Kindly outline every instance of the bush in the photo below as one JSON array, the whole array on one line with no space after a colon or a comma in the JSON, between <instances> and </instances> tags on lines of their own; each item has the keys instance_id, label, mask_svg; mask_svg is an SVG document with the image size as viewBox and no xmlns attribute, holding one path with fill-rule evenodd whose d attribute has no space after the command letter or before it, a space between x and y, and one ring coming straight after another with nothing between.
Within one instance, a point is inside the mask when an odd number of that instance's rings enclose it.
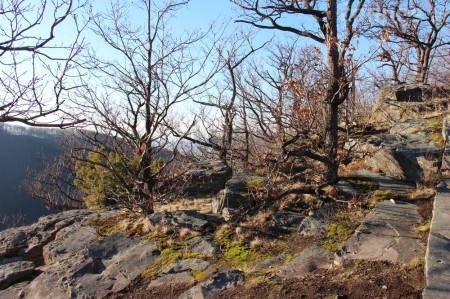
<instances>
[{"instance_id":1,"label":"bush","mask_svg":"<svg viewBox=\"0 0 450 299\"><path fill-rule=\"evenodd\" d=\"M89 152L86 158L79 159L76 164L76 178L74 183L85 195L84 199L88 208L101 208L116 203L126 195L126 186L124 186L127 180L132 178L134 173L138 171L138 161L137 157L130 159L119 153L107 153L104 149L94 150Z\"/></svg>"}]
</instances>

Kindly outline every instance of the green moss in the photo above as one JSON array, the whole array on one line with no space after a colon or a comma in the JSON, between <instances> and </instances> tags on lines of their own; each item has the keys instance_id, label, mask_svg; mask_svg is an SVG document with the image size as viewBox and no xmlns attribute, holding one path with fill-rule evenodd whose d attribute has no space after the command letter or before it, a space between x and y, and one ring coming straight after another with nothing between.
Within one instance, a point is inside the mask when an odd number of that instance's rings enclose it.
<instances>
[{"instance_id":1,"label":"green moss","mask_svg":"<svg viewBox=\"0 0 450 299\"><path fill-rule=\"evenodd\" d=\"M160 262L153 264L144 271L141 275L144 278L153 279L157 276L169 265L173 263L178 260L194 258L207 260L209 258L200 253L190 252L185 250L181 250L178 245L177 246L169 247L162 250L160 254ZM201 275L197 273L199 276Z\"/></svg>"},{"instance_id":2,"label":"green moss","mask_svg":"<svg viewBox=\"0 0 450 299\"><path fill-rule=\"evenodd\" d=\"M438 133L430 133L428 136L429 140L434 142L438 148L443 148L444 146L444 140L442 134Z\"/></svg>"},{"instance_id":3,"label":"green moss","mask_svg":"<svg viewBox=\"0 0 450 299\"><path fill-rule=\"evenodd\" d=\"M293 259L294 255L290 253L288 253L284 262L284 264L287 264L288 263Z\"/></svg>"},{"instance_id":4,"label":"green moss","mask_svg":"<svg viewBox=\"0 0 450 299\"><path fill-rule=\"evenodd\" d=\"M256 249L249 248L248 244L243 240L231 243L230 247L225 251L223 263L239 269L250 268L259 262L272 258L272 256L267 254L262 253Z\"/></svg>"},{"instance_id":5,"label":"green moss","mask_svg":"<svg viewBox=\"0 0 450 299\"><path fill-rule=\"evenodd\" d=\"M193 271L195 270L191 271L191 272L196 282L199 282L205 280L211 273L207 271Z\"/></svg>"},{"instance_id":6,"label":"green moss","mask_svg":"<svg viewBox=\"0 0 450 299\"><path fill-rule=\"evenodd\" d=\"M372 197L372 202L373 200L376 204L377 203L381 201L388 200L393 197L397 197L393 192L386 190L377 190L373 192Z\"/></svg>"},{"instance_id":7,"label":"green moss","mask_svg":"<svg viewBox=\"0 0 450 299\"><path fill-rule=\"evenodd\" d=\"M262 187L263 183L263 182L262 178L256 178L258 179L254 179L247 182L247 188L252 189L258 189Z\"/></svg>"},{"instance_id":8,"label":"green moss","mask_svg":"<svg viewBox=\"0 0 450 299\"><path fill-rule=\"evenodd\" d=\"M265 285L274 283L274 280L270 277L267 275L248 275L247 274L246 279L247 284L252 285L265 284Z\"/></svg>"},{"instance_id":9,"label":"green moss","mask_svg":"<svg viewBox=\"0 0 450 299\"><path fill-rule=\"evenodd\" d=\"M343 224L342 223L334 222L335 223L331 223L329 229L327 233L327 240L323 246L326 250L328 250L332 252L336 252L337 251L340 244L342 242L349 238L354 231L354 230L350 229Z\"/></svg>"}]
</instances>

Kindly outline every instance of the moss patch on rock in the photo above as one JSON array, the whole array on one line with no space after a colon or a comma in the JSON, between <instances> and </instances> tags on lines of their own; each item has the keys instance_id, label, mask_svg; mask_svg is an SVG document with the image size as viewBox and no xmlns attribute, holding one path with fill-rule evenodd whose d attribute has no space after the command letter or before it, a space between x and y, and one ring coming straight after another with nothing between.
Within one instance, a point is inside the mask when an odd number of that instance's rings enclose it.
<instances>
[{"instance_id":1,"label":"moss patch on rock","mask_svg":"<svg viewBox=\"0 0 450 299\"><path fill-rule=\"evenodd\" d=\"M332 224L331 222L329 229L327 233L327 239L323 246L326 250L333 252L336 252L338 249L340 244L346 240L353 234L354 230L347 227L343 224L338 222L333 222Z\"/></svg>"}]
</instances>

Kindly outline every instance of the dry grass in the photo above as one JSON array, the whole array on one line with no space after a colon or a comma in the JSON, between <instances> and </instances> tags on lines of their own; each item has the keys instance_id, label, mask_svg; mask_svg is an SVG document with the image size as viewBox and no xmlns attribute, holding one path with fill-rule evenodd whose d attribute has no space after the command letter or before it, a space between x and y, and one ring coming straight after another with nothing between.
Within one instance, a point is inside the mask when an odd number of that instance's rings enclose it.
<instances>
[{"instance_id":1,"label":"dry grass","mask_svg":"<svg viewBox=\"0 0 450 299\"><path fill-rule=\"evenodd\" d=\"M263 241L261 238L256 237L255 239L250 242L250 248L254 249L258 249L262 247L264 242Z\"/></svg>"},{"instance_id":2,"label":"dry grass","mask_svg":"<svg viewBox=\"0 0 450 299\"><path fill-rule=\"evenodd\" d=\"M155 204L155 212L165 211L169 212L173 212L183 210L194 210L199 212L207 214L212 212L212 207L211 203L213 198L197 198L193 199L187 198L183 198L167 204Z\"/></svg>"},{"instance_id":3,"label":"dry grass","mask_svg":"<svg viewBox=\"0 0 450 299\"><path fill-rule=\"evenodd\" d=\"M358 170L364 169L365 168L365 164L364 159L354 159L347 165L345 165L341 164L339 168L339 176L340 176L344 177L349 176Z\"/></svg>"}]
</instances>

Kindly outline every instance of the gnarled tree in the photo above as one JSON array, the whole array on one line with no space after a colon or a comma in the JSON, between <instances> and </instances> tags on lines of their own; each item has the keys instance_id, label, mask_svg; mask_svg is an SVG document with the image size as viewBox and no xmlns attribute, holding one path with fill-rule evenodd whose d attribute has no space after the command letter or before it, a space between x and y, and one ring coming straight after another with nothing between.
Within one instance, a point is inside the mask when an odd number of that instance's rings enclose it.
<instances>
[{"instance_id":1,"label":"gnarled tree","mask_svg":"<svg viewBox=\"0 0 450 299\"><path fill-rule=\"evenodd\" d=\"M365 4L365 0L357 0L339 1L335 0L317 1L256 0L230 0L241 8L243 13L239 21L262 29L275 30L290 33L313 41L325 48L326 72L323 84L325 88L324 104L324 134L325 145L322 152L314 151L307 148L288 148L301 136L297 135L283 141L286 155L307 157L322 162L326 167L326 180L331 183L336 183L338 179L338 163L337 159L338 149L338 133L339 107L348 97L350 90L350 84L349 71L346 67L346 59L350 59L351 42L359 33L356 22Z\"/></svg>"}]
</instances>

